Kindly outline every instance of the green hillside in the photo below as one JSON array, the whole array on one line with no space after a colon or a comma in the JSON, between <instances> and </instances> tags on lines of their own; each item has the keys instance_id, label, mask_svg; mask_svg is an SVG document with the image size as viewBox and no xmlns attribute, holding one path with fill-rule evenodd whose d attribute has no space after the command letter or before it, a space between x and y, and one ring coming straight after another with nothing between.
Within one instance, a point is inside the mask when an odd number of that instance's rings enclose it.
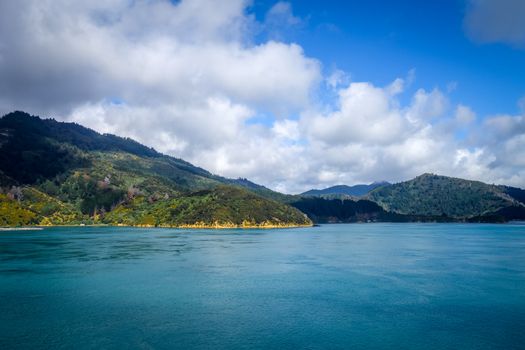
<instances>
[{"instance_id":1,"label":"green hillside","mask_svg":"<svg viewBox=\"0 0 525 350\"><path fill-rule=\"evenodd\" d=\"M311 223L299 210L273 200L286 197L244 179L234 180L214 175L183 160L161 154L132 140L112 135L101 134L73 123L63 123L50 119L43 120L21 112L7 114L0 121L0 225L69 224L110 224L176 226L288 226L307 225Z\"/></svg>"},{"instance_id":2,"label":"green hillside","mask_svg":"<svg viewBox=\"0 0 525 350\"><path fill-rule=\"evenodd\" d=\"M266 199L242 189L230 186L221 185L213 189L200 191L186 196L176 197L172 199L162 200L151 203L143 197L138 198L119 205L104 217L104 221L109 224L141 225L158 226L174 226L207 227L211 226L224 227L276 227L293 225L295 226L310 225L310 221L307 216L295 209L282 203Z\"/></svg>"},{"instance_id":3,"label":"green hillside","mask_svg":"<svg viewBox=\"0 0 525 350\"><path fill-rule=\"evenodd\" d=\"M501 210L508 208L515 208L515 210L523 210L523 203L516 198L524 191L519 189L513 189L516 193L512 194L509 187L490 185L477 181L473 181L430 174L424 174L412 180L379 188L369 193L368 198L382 206L385 210L396 213L406 215L439 216L464 219L498 215Z\"/></svg>"},{"instance_id":4,"label":"green hillside","mask_svg":"<svg viewBox=\"0 0 525 350\"><path fill-rule=\"evenodd\" d=\"M364 200L359 200L355 201L350 199L330 199L313 196L307 196L294 201L290 204L305 213L315 222L320 223L357 222L378 221L385 221L385 211L378 205L372 201Z\"/></svg>"}]
</instances>

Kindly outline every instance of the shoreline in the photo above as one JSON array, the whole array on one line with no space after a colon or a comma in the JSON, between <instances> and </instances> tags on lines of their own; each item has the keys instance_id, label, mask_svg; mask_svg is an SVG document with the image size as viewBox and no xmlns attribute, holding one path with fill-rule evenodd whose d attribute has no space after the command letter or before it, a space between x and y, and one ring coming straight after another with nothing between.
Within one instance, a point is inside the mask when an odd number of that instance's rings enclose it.
<instances>
[{"instance_id":1,"label":"shoreline","mask_svg":"<svg viewBox=\"0 0 525 350\"><path fill-rule=\"evenodd\" d=\"M110 227L133 228L150 228L183 229L198 229L215 230L238 229L278 229L297 228L318 227L322 225L368 224L378 223L405 224L409 223L414 224L434 224L438 223L445 224L495 224L499 225L503 224L525 224L524 220L512 220L505 222L479 222L457 221L445 222L423 221L411 221L407 222L389 221L359 222L329 222L306 224L275 224L253 225L207 224L188 224L175 226L167 225L129 225L119 224L115 225L111 224L85 224L53 225L38 225L32 226L12 227L6 226L0 227L0 232L9 231L38 231L46 228L69 227L74 228L87 227Z\"/></svg>"},{"instance_id":2,"label":"shoreline","mask_svg":"<svg viewBox=\"0 0 525 350\"><path fill-rule=\"evenodd\" d=\"M82 227L112 227L135 228L160 228L183 229L211 229L215 230L234 229L268 229L303 228L316 226L312 224L303 225L299 224L290 225L282 224L274 224L252 225L240 225L218 224L188 224L175 226L167 225L129 225L119 224L115 225L109 224L79 224L77 225L41 225L18 227L0 227L0 231L23 231L42 230L46 228L65 227L79 228Z\"/></svg>"},{"instance_id":3,"label":"shoreline","mask_svg":"<svg viewBox=\"0 0 525 350\"><path fill-rule=\"evenodd\" d=\"M28 227L30 226L27 226L23 227L0 227L0 231L28 231L39 230L43 230L44 228L45 227L37 226L32 227L34 226Z\"/></svg>"}]
</instances>

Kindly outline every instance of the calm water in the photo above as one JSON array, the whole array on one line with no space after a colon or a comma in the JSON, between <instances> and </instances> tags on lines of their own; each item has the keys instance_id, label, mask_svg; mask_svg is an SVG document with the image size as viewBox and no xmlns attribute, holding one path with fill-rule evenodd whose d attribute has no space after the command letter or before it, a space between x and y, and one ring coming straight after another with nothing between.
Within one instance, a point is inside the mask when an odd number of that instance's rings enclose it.
<instances>
[{"instance_id":1,"label":"calm water","mask_svg":"<svg viewBox=\"0 0 525 350\"><path fill-rule=\"evenodd\" d=\"M28 232L0 232L0 348L151 349L342 349L355 348L378 349L525 349L525 225L387 224L350 225L327 225L315 228L278 230L226 230L222 231L112 228L57 228Z\"/></svg>"}]
</instances>

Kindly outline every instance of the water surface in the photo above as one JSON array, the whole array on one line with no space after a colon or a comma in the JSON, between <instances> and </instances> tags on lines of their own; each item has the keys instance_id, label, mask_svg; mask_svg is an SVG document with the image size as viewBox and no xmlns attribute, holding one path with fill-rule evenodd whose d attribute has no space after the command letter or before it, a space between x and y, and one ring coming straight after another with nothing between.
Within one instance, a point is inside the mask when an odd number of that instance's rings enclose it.
<instances>
[{"instance_id":1,"label":"water surface","mask_svg":"<svg viewBox=\"0 0 525 350\"><path fill-rule=\"evenodd\" d=\"M150 349L393 349L523 349L525 344L525 225L397 224L355 224L351 225L326 225L312 228L268 230L193 230L110 228L54 228L37 231L0 232L0 349L120 349L127 348Z\"/></svg>"}]
</instances>

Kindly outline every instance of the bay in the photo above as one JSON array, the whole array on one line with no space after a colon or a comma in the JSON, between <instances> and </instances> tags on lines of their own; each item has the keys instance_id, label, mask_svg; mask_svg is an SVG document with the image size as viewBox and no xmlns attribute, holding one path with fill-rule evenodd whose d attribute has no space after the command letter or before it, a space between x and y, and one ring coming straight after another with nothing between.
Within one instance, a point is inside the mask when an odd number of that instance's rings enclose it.
<instances>
[{"instance_id":1,"label":"bay","mask_svg":"<svg viewBox=\"0 0 525 350\"><path fill-rule=\"evenodd\" d=\"M525 225L518 223L499 225L477 224L373 224L329 225L309 228L264 230L197 230L84 227L50 228L38 231L0 231L0 348L5 349L313 349L524 349L525 338Z\"/></svg>"}]
</instances>

